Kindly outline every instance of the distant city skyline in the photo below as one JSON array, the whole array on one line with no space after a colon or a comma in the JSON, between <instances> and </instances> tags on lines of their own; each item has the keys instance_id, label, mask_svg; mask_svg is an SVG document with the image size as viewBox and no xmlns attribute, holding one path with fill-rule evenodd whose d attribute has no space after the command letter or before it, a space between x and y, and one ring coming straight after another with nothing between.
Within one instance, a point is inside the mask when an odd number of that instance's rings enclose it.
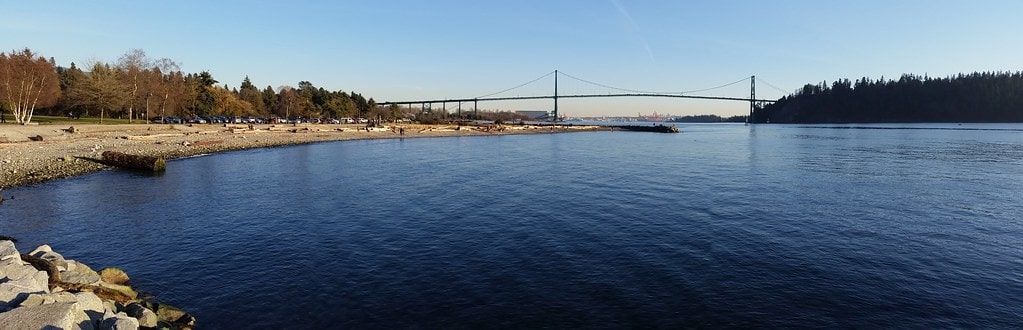
<instances>
[{"instance_id":1,"label":"distant city skyline","mask_svg":"<svg viewBox=\"0 0 1023 330\"><path fill-rule=\"evenodd\" d=\"M701 90L757 75L759 98L778 98L809 83L866 77L896 79L904 73L938 77L978 71L1020 71L1023 48L1017 36L1023 27L1016 16L1023 11L1023 1L726 1L704 2L672 1L524 1L498 2L458 1L305 1L283 2L220 1L102 1L6 2L0 26L5 51L28 48L63 65L113 61L131 49L143 49L151 58L169 58L181 63L184 72L209 71L219 84L237 87L247 75L256 86L296 86L301 80L329 90L355 91L379 101L478 97L518 85L557 70L591 82L633 90L671 92ZM742 115L748 112L748 102L641 98L560 100L558 113L573 116L628 116L640 113ZM551 110L551 101L483 102L479 108L510 110ZM607 89L567 79L559 80L560 93L608 93ZM554 89L551 76L514 91L509 95L546 95ZM739 84L709 92L720 96L749 97L749 85Z\"/></svg>"}]
</instances>

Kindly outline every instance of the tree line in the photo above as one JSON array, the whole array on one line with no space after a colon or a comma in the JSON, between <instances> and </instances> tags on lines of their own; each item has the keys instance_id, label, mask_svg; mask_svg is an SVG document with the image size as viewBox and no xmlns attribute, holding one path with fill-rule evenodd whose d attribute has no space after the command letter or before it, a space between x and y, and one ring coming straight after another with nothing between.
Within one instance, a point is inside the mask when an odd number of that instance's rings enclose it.
<instances>
[{"instance_id":1,"label":"tree line","mask_svg":"<svg viewBox=\"0 0 1023 330\"><path fill-rule=\"evenodd\" d=\"M153 59L140 49L130 50L113 63L94 62L83 69L72 62L69 67L58 66L52 57L47 59L27 49L0 54L0 112L13 115L15 123L29 123L34 112L53 115L114 117L141 120L156 116L245 116L293 118L298 117L356 117L390 119L400 118L409 112L397 107L386 108L377 106L375 101L356 92L330 91L306 81L299 82L297 87L286 85L275 88L269 85L261 89L252 84L248 76L242 81L239 88L229 88L226 84L222 85L207 71L196 73L183 73L178 62L167 58Z\"/></svg>"},{"instance_id":2,"label":"tree line","mask_svg":"<svg viewBox=\"0 0 1023 330\"><path fill-rule=\"evenodd\" d=\"M921 122L1023 122L1023 72L978 72L941 78L905 74L896 80L882 78L876 81L865 77L854 81L843 79L833 82L830 86L825 82L809 84L792 94L758 108L754 111L753 122L764 123L878 123Z\"/></svg>"}]
</instances>

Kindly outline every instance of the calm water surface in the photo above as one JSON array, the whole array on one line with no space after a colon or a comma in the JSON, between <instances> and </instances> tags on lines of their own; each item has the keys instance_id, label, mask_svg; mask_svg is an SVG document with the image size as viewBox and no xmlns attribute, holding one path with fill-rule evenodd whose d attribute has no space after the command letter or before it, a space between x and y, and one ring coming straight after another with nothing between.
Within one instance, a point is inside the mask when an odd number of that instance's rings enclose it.
<instances>
[{"instance_id":1,"label":"calm water surface","mask_svg":"<svg viewBox=\"0 0 1023 330\"><path fill-rule=\"evenodd\" d=\"M18 237L25 252L42 243L94 267L121 266L131 275L135 286L197 315L202 328L600 327L778 327L1019 328L1023 319L1023 125L948 125L783 126L681 125L683 134L613 132L339 142L246 151L171 161L166 175L155 177L115 170L3 192L12 199L0 206L0 234Z\"/></svg>"}]
</instances>

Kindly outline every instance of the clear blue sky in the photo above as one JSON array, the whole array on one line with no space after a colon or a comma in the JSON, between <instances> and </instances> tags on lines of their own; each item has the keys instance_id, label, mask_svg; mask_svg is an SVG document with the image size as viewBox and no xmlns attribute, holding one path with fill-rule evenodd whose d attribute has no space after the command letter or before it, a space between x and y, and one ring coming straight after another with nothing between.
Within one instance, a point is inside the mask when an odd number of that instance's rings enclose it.
<instances>
[{"instance_id":1,"label":"clear blue sky","mask_svg":"<svg viewBox=\"0 0 1023 330\"><path fill-rule=\"evenodd\" d=\"M1023 1L941 0L857 1L632 1L626 0L398 1L131 1L3 1L0 5L0 45L5 50L29 48L64 65L94 61L113 62L129 49L141 48L152 58L169 58L179 62L185 72L210 71L215 79L236 88L247 74L258 87L294 85L303 79L330 90L356 91L380 101L474 97L509 88L557 70L598 83L643 91L690 91L721 85L753 75L789 93L806 84L845 78L896 78L904 73L939 76L978 71L1015 71L1023 68ZM561 100L560 112L578 116L649 113L736 115L748 111L748 102L629 98L613 99ZM610 91L560 76L560 93L606 93ZM524 109L551 109L550 101L480 104L481 108ZM551 94L554 80L550 77L505 95ZM705 93L748 98L747 83ZM758 82L758 96L775 99L784 93Z\"/></svg>"}]
</instances>

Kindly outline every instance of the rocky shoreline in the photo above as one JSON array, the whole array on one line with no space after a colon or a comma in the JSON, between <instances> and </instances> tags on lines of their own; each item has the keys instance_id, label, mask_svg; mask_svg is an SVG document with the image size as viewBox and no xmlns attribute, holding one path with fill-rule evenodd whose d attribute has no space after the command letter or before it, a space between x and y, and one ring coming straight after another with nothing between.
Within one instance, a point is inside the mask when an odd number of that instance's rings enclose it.
<instances>
[{"instance_id":1,"label":"rocky shoreline","mask_svg":"<svg viewBox=\"0 0 1023 330\"><path fill-rule=\"evenodd\" d=\"M99 158L104 151L114 151L135 155L160 157L171 159L226 151L320 142L362 139L441 137L567 132L600 130L604 128L589 126L503 126L499 127L407 125L369 128L359 125L317 125L311 124L289 125L173 125L151 124L121 125L72 124L44 125L0 125L0 190L95 172L109 167L90 160Z\"/></svg>"},{"instance_id":2,"label":"rocky shoreline","mask_svg":"<svg viewBox=\"0 0 1023 330\"><path fill-rule=\"evenodd\" d=\"M193 329L197 319L182 310L139 295L130 285L130 279L121 269L111 267L105 268L97 272L85 264L71 259L67 259L47 245L43 245L26 254L19 253L13 238L0 236L0 329L137 329L141 328L178 329Z\"/></svg>"}]
</instances>

